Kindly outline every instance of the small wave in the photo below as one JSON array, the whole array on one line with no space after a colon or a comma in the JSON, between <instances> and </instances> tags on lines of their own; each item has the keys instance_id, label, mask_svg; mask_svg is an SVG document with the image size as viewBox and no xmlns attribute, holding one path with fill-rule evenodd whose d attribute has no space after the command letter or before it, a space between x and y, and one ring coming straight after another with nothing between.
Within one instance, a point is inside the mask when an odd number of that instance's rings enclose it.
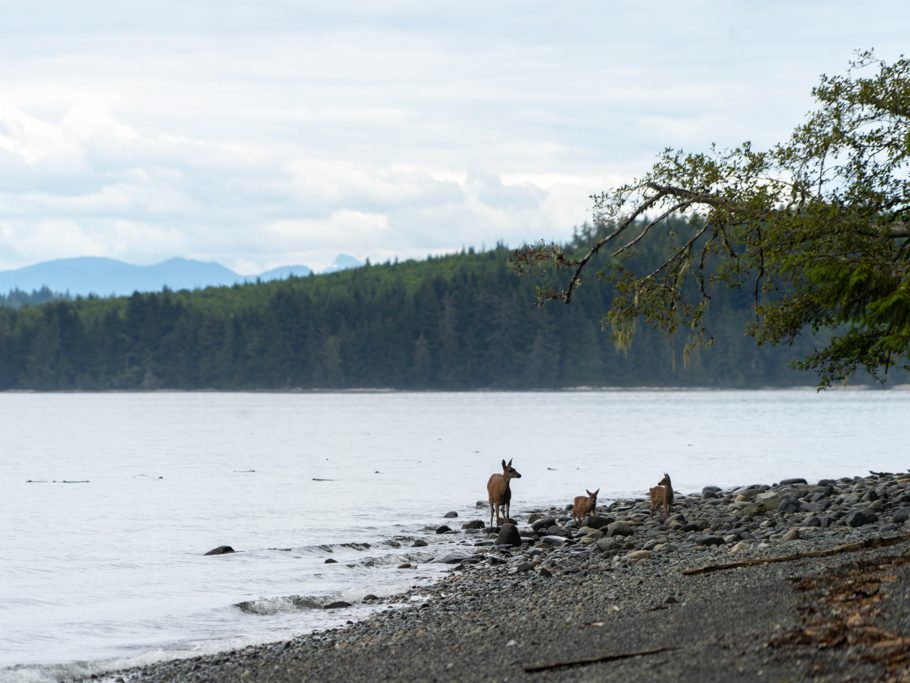
<instances>
[{"instance_id":1,"label":"small wave","mask_svg":"<svg viewBox=\"0 0 910 683\"><path fill-rule=\"evenodd\" d=\"M328 543L295 547L276 547L270 548L267 550L285 552L293 552L302 555L308 555L330 553L340 550L350 550L363 551L372 547L372 544L367 542L347 542L345 543Z\"/></svg>"},{"instance_id":2,"label":"small wave","mask_svg":"<svg viewBox=\"0 0 910 683\"><path fill-rule=\"evenodd\" d=\"M97 672L92 667L82 663L72 663L57 665L17 665L10 667L0 667L0 679L9 683L54 683L61 680L78 677L88 676Z\"/></svg>"},{"instance_id":3,"label":"small wave","mask_svg":"<svg viewBox=\"0 0 910 683\"><path fill-rule=\"evenodd\" d=\"M385 567L396 566L404 562L420 564L426 563L432 561L434 556L432 553L422 552L409 552L409 553L374 556L366 557L355 564L349 566L357 566L370 568L375 567Z\"/></svg>"},{"instance_id":4,"label":"small wave","mask_svg":"<svg viewBox=\"0 0 910 683\"><path fill-rule=\"evenodd\" d=\"M326 599L294 595L265 598L237 603L234 606L244 613L264 616L313 609L322 609L326 603Z\"/></svg>"}]
</instances>

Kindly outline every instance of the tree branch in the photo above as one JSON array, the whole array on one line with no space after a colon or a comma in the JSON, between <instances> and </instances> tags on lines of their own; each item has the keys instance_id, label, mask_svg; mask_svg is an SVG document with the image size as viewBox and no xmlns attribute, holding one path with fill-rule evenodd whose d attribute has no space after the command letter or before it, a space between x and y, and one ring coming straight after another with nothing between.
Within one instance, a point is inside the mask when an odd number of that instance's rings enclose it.
<instances>
[{"instance_id":1,"label":"tree branch","mask_svg":"<svg viewBox=\"0 0 910 683\"><path fill-rule=\"evenodd\" d=\"M570 303L573 294L579 283L581 272L592 257L597 254L602 247L614 239L627 229L639 216L661 199L663 195L659 193L645 201L630 215L611 233L598 240L591 248L578 262L571 278L564 292L563 298L566 304Z\"/></svg>"},{"instance_id":2,"label":"tree branch","mask_svg":"<svg viewBox=\"0 0 910 683\"><path fill-rule=\"evenodd\" d=\"M685 201L676 204L662 214L643 228L637 236L627 244L612 252L612 256L616 257L636 244L645 237L649 230L678 210L684 210L691 205L692 201Z\"/></svg>"}]
</instances>

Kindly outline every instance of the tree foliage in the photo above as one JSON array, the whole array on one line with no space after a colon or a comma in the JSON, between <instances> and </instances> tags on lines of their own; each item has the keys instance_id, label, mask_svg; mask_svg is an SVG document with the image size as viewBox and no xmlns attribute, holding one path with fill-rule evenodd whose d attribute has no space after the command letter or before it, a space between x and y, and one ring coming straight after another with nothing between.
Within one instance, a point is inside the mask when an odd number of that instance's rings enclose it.
<instances>
[{"instance_id":1,"label":"tree foliage","mask_svg":"<svg viewBox=\"0 0 910 683\"><path fill-rule=\"evenodd\" d=\"M760 343L792 343L800 335L812 337L813 348L798 361L798 366L815 372L822 386L847 380L862 368L882 379L890 367L906 363L910 346L910 100L910 60L903 57L889 64L870 51L858 54L845 75L823 76L812 92L817 106L787 140L763 152L746 143L733 149L712 148L703 154L666 149L643 178L594 197L595 230L583 249L569 250L560 245L540 243L523 247L512 257L522 270L544 264L569 271L559 288L540 287L538 299L571 302L596 260L604 264L602 273L615 284L616 292L604 319L619 346L628 346L639 318L665 333L685 332L687 350L713 341L707 315L720 288L738 288L750 291L754 312L745 329ZM639 257L646 250L660 252L656 261Z\"/></svg>"}]
</instances>

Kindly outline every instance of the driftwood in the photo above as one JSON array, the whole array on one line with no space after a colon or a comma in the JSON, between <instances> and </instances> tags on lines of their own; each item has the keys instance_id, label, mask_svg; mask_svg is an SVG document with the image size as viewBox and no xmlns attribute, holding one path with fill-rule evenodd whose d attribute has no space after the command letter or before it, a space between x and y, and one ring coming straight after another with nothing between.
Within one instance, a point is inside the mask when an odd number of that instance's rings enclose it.
<instances>
[{"instance_id":1,"label":"driftwood","mask_svg":"<svg viewBox=\"0 0 910 683\"><path fill-rule=\"evenodd\" d=\"M619 660L655 654L667 651L678 649L670 647L663 647L655 649L613 654L593 657L575 660L571 660L539 665L525 665L523 668L526 673L533 673L562 668L566 668Z\"/></svg>"},{"instance_id":2,"label":"driftwood","mask_svg":"<svg viewBox=\"0 0 910 683\"><path fill-rule=\"evenodd\" d=\"M853 543L846 544L823 550L796 553L791 555L748 559L735 562L709 565L697 568L683 569L683 575L695 575L736 568L792 561L808 558L831 556L838 554L891 546L910 540L910 533L901 536L881 537L876 537Z\"/></svg>"}]
</instances>

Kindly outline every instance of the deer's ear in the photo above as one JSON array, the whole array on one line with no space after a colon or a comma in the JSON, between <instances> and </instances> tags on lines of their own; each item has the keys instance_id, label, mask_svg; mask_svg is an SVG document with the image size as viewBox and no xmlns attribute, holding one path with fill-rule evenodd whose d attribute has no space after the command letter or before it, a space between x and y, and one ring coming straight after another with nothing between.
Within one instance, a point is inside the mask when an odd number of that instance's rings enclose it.
<instances>
[{"instance_id":1,"label":"deer's ear","mask_svg":"<svg viewBox=\"0 0 910 683\"><path fill-rule=\"evenodd\" d=\"M504 470L507 466L505 461L503 458L502 462L502 466Z\"/></svg>"},{"instance_id":2,"label":"deer's ear","mask_svg":"<svg viewBox=\"0 0 910 683\"><path fill-rule=\"evenodd\" d=\"M595 495L590 491L586 489L586 493L590 496L591 496Z\"/></svg>"},{"instance_id":3,"label":"deer's ear","mask_svg":"<svg viewBox=\"0 0 910 683\"><path fill-rule=\"evenodd\" d=\"M509 463L508 461L508 466L511 467L512 465L512 459L510 459Z\"/></svg>"},{"instance_id":4,"label":"deer's ear","mask_svg":"<svg viewBox=\"0 0 910 683\"><path fill-rule=\"evenodd\" d=\"M594 493L595 494L592 494L596 496L599 492L599 487Z\"/></svg>"}]
</instances>

